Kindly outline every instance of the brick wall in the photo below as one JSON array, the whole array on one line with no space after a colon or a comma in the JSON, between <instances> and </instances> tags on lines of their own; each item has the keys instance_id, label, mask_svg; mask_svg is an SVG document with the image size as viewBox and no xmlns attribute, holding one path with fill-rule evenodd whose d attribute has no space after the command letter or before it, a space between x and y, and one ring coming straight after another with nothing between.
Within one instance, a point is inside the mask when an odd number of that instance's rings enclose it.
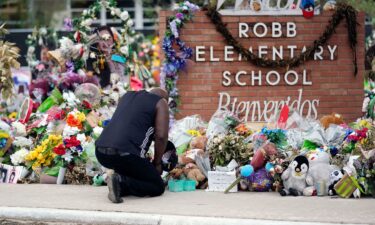
<instances>
[{"instance_id":1,"label":"brick wall","mask_svg":"<svg viewBox=\"0 0 375 225\"><path fill-rule=\"evenodd\" d=\"M223 80L222 74L225 69L234 73L240 70L250 71L254 70L266 73L272 69L258 68L248 62L195 62L195 56L188 63L186 71L180 73L178 84L182 103L179 108L181 112L177 115L178 118L199 113L207 121L217 109L219 100L219 92L227 92L233 97L237 97L239 101L250 101L281 100L289 96L294 100L298 97L298 89L302 88L304 100L318 99L320 102L317 108L319 116L336 112L342 114L346 120L354 120L360 116L363 97L364 48L364 14L360 12L359 17L357 54L359 70L357 77L353 76L352 53L349 44L345 20L340 24L332 38L327 43L331 45L339 45L335 61L310 61L299 67L292 69L297 71L308 70L308 79L312 81L313 86L303 86L299 83L294 86L289 86L282 82L276 86L251 86L241 87L237 86L225 87L221 84ZM295 17L263 17L250 16L246 17L228 16L223 17L234 37L238 38L238 23L243 22L251 24L257 22L269 23L274 22L295 22L297 26L297 36L293 38L274 38L270 37L260 38L255 37L240 39L244 47L251 46L255 48L260 45L285 45L310 46L323 32L332 14L324 11L323 15L316 16L312 19L306 19L301 16ZM215 56L223 57L223 50L226 45L222 36L216 31L214 26L204 12L200 12L182 29L181 38L186 44L194 49L196 45L211 46L215 47ZM173 13L169 11L161 11L159 20L160 36L163 37L166 26L166 19ZM277 70L285 73L286 69ZM284 55L288 55L284 48ZM205 55L210 55L208 50Z\"/></svg>"}]
</instances>

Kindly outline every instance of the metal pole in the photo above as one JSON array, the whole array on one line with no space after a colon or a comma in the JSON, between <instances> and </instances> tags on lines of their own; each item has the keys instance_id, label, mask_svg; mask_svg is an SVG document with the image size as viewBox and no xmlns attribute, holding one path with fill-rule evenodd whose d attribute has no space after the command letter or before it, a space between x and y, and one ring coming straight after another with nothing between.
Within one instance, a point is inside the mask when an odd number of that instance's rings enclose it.
<instances>
[{"instance_id":1,"label":"metal pole","mask_svg":"<svg viewBox=\"0 0 375 225\"><path fill-rule=\"evenodd\" d=\"M100 17L100 22L101 26L105 26L107 23L106 13L106 9L103 5L101 8Z\"/></svg>"},{"instance_id":2,"label":"metal pole","mask_svg":"<svg viewBox=\"0 0 375 225\"><path fill-rule=\"evenodd\" d=\"M143 1L141 0L135 0L135 29L140 30L142 30L144 28L143 13Z\"/></svg>"}]
</instances>

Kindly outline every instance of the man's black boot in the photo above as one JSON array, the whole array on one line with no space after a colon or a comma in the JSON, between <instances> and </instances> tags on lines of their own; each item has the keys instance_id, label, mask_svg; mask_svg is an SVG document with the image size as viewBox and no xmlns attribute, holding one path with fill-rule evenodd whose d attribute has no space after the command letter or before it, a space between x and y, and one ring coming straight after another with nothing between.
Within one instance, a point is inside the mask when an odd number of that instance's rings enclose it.
<instances>
[{"instance_id":1,"label":"man's black boot","mask_svg":"<svg viewBox=\"0 0 375 225\"><path fill-rule=\"evenodd\" d=\"M121 183L120 185L121 178L119 174L115 173L114 173L110 175L109 174L107 184L109 191L108 196L109 200L113 202L114 203L119 203L123 202L123 199L121 197Z\"/></svg>"}]
</instances>

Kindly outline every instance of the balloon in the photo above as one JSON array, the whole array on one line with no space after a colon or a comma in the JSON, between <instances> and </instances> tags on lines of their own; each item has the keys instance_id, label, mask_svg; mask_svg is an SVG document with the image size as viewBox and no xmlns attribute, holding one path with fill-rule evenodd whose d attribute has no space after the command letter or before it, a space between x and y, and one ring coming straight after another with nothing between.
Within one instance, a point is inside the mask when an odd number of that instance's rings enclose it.
<instances>
[{"instance_id":1,"label":"balloon","mask_svg":"<svg viewBox=\"0 0 375 225\"><path fill-rule=\"evenodd\" d=\"M249 165L247 165L242 167L241 166L240 173L242 177L250 177L251 175L254 171L254 170L253 166Z\"/></svg>"}]
</instances>

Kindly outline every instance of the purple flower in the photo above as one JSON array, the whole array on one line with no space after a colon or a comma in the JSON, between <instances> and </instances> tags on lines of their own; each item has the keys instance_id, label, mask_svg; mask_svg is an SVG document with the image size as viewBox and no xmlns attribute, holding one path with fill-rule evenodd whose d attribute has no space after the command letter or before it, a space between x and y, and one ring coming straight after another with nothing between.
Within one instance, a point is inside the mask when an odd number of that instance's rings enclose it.
<instances>
[{"instance_id":1,"label":"purple flower","mask_svg":"<svg viewBox=\"0 0 375 225\"><path fill-rule=\"evenodd\" d=\"M174 36L174 37L178 38L179 36L179 35L176 22L174 19L171 23L170 21L170 25L171 31Z\"/></svg>"},{"instance_id":2,"label":"purple flower","mask_svg":"<svg viewBox=\"0 0 375 225\"><path fill-rule=\"evenodd\" d=\"M176 15L176 19L177 18L181 20L185 17L184 16L182 13L177 13Z\"/></svg>"},{"instance_id":3,"label":"purple flower","mask_svg":"<svg viewBox=\"0 0 375 225\"><path fill-rule=\"evenodd\" d=\"M67 31L73 31L73 24L71 18L65 18L64 21L64 29Z\"/></svg>"},{"instance_id":4,"label":"purple flower","mask_svg":"<svg viewBox=\"0 0 375 225\"><path fill-rule=\"evenodd\" d=\"M194 12L198 11L199 9L199 7L197 5L193 4L188 1L187 0L184 4L189 7L190 10Z\"/></svg>"},{"instance_id":5,"label":"purple flower","mask_svg":"<svg viewBox=\"0 0 375 225\"><path fill-rule=\"evenodd\" d=\"M74 63L70 61L67 61L65 64L66 68L68 72L73 72L74 70Z\"/></svg>"}]
</instances>

